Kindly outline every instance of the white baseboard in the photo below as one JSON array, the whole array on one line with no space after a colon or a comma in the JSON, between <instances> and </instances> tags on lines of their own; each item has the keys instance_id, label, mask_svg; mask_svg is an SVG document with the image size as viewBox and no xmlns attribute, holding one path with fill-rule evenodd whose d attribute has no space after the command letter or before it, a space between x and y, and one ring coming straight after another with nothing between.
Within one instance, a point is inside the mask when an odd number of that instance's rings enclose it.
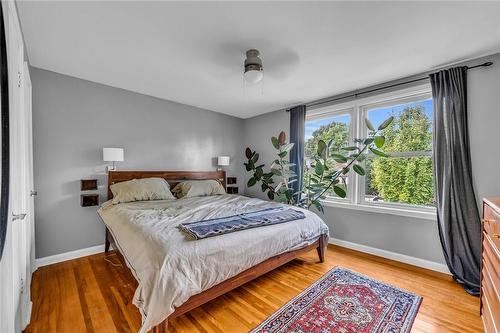
<instances>
[{"instance_id":1,"label":"white baseboard","mask_svg":"<svg viewBox=\"0 0 500 333\"><path fill-rule=\"evenodd\" d=\"M439 263L406 255L381 249L347 241L334 238L330 238L329 243L343 247L374 255L420 267L439 272L445 273L451 275L446 265ZM91 247L72 251L50 256L36 259L37 268L40 267L65 261L82 257L99 253L104 252L104 245Z\"/></svg>"},{"instance_id":2,"label":"white baseboard","mask_svg":"<svg viewBox=\"0 0 500 333\"><path fill-rule=\"evenodd\" d=\"M451 274L446 265L439 263L406 255L377 248L334 238L330 238L329 243L343 247L374 255L385 258L405 263L419 267L443 273L451 275Z\"/></svg>"},{"instance_id":3,"label":"white baseboard","mask_svg":"<svg viewBox=\"0 0 500 333\"><path fill-rule=\"evenodd\" d=\"M86 256L104 252L104 244L100 245L82 249L67 252L55 255L45 257L36 259L36 264L37 268L40 267L57 263Z\"/></svg>"}]
</instances>

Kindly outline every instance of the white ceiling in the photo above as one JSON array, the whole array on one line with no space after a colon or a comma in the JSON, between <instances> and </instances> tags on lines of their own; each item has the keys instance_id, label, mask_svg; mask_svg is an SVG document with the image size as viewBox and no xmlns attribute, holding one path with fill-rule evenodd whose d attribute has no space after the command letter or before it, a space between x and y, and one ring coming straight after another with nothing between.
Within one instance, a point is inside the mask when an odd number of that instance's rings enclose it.
<instances>
[{"instance_id":1,"label":"white ceiling","mask_svg":"<svg viewBox=\"0 0 500 333\"><path fill-rule=\"evenodd\" d=\"M228 2L22 2L17 3L31 65L37 67L153 96L244 118L432 69L447 64L484 55L500 52L500 2ZM264 86L244 87L242 76L244 53L249 47L261 50L265 71Z\"/></svg>"}]
</instances>

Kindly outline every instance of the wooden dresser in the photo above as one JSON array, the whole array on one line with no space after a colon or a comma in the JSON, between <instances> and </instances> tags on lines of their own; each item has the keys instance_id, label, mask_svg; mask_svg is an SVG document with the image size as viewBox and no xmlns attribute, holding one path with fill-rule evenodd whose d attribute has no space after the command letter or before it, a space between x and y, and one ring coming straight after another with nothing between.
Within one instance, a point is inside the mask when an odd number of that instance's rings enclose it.
<instances>
[{"instance_id":1,"label":"wooden dresser","mask_svg":"<svg viewBox=\"0 0 500 333\"><path fill-rule=\"evenodd\" d=\"M483 200L483 221L482 244L481 291L481 315L486 333L500 333L500 198L489 198Z\"/></svg>"}]
</instances>

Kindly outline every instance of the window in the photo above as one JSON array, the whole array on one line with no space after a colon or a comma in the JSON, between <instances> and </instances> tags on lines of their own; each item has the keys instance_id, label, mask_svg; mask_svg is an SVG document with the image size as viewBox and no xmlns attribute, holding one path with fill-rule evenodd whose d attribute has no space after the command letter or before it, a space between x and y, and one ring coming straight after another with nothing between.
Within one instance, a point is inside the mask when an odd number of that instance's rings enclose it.
<instances>
[{"instance_id":1,"label":"window","mask_svg":"<svg viewBox=\"0 0 500 333\"><path fill-rule=\"evenodd\" d=\"M352 144L355 138L367 137L367 130L364 119L369 119L376 128L390 116L394 116L394 121L382 133L386 140L383 149L390 157L381 157L369 153L364 161L366 173L364 178L350 171L346 182L348 197L344 199L335 196L333 192L328 194L327 203L339 203L367 207L381 207L385 209L421 211L431 211L435 209L435 197L432 164L432 131L433 107L430 87L428 85L371 97L335 106L308 111L305 132L305 163L310 161L318 140L322 139L326 142L332 140L332 151L339 147Z\"/></svg>"},{"instance_id":2,"label":"window","mask_svg":"<svg viewBox=\"0 0 500 333\"><path fill-rule=\"evenodd\" d=\"M347 109L345 110L330 110L325 114L308 117L305 127L305 143L304 147L305 155L304 159L306 165L310 165L313 161L313 157L317 148L318 141L322 139L326 142L331 142L331 151L338 151L341 147L349 145L352 141L352 136L351 117L352 109ZM341 200L347 200L337 196L331 189L327 194L331 197ZM345 180L346 187L353 187L349 185L351 182L348 176ZM328 166L333 168L338 167L335 162ZM304 168L305 172L308 173L307 168Z\"/></svg>"}]
</instances>

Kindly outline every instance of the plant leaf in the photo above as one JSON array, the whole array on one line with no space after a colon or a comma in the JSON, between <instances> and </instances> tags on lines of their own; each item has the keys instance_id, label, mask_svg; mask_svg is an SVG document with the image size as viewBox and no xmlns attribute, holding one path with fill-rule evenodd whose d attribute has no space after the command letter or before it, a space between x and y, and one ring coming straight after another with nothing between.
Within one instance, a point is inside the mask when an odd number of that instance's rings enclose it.
<instances>
[{"instance_id":1,"label":"plant leaf","mask_svg":"<svg viewBox=\"0 0 500 333\"><path fill-rule=\"evenodd\" d=\"M365 123L368 129L369 129L373 131L375 131L375 128L374 127L368 118L365 118Z\"/></svg>"},{"instance_id":2,"label":"plant leaf","mask_svg":"<svg viewBox=\"0 0 500 333\"><path fill-rule=\"evenodd\" d=\"M345 163L347 162L347 158L344 156L340 154L332 154L332 156L331 156L336 162L341 163Z\"/></svg>"},{"instance_id":3,"label":"plant leaf","mask_svg":"<svg viewBox=\"0 0 500 333\"><path fill-rule=\"evenodd\" d=\"M392 122L394 120L394 116L392 116L390 117L383 122L378 128L378 130L382 130L389 126Z\"/></svg>"},{"instance_id":4,"label":"plant leaf","mask_svg":"<svg viewBox=\"0 0 500 333\"><path fill-rule=\"evenodd\" d=\"M281 151L285 151L288 152L294 147L294 143L288 143L281 147Z\"/></svg>"},{"instance_id":5,"label":"plant leaf","mask_svg":"<svg viewBox=\"0 0 500 333\"><path fill-rule=\"evenodd\" d=\"M248 164L250 168L250 169L254 169L255 167L255 166L254 162L250 159L248 162Z\"/></svg>"},{"instance_id":6,"label":"plant leaf","mask_svg":"<svg viewBox=\"0 0 500 333\"><path fill-rule=\"evenodd\" d=\"M260 179L263 176L264 172L263 174L263 169L260 167L258 167L255 172L256 178Z\"/></svg>"},{"instance_id":7,"label":"plant leaf","mask_svg":"<svg viewBox=\"0 0 500 333\"><path fill-rule=\"evenodd\" d=\"M322 157L325 156L327 146L324 140L319 140L317 146L317 154Z\"/></svg>"},{"instance_id":8,"label":"plant leaf","mask_svg":"<svg viewBox=\"0 0 500 333\"><path fill-rule=\"evenodd\" d=\"M254 177L252 177L248 180L247 185L249 187L251 187L255 185L257 181L258 180Z\"/></svg>"},{"instance_id":9,"label":"plant leaf","mask_svg":"<svg viewBox=\"0 0 500 333\"><path fill-rule=\"evenodd\" d=\"M360 148L356 146L349 146L345 147L340 148L343 150L350 151L359 150Z\"/></svg>"},{"instance_id":10,"label":"plant leaf","mask_svg":"<svg viewBox=\"0 0 500 333\"><path fill-rule=\"evenodd\" d=\"M369 147L370 151L374 154L382 157L388 157L390 156L381 151L375 148L371 147Z\"/></svg>"},{"instance_id":11,"label":"plant leaf","mask_svg":"<svg viewBox=\"0 0 500 333\"><path fill-rule=\"evenodd\" d=\"M288 152L286 151L280 151L282 152L278 153L278 155L281 159L282 158L286 156Z\"/></svg>"},{"instance_id":12,"label":"plant leaf","mask_svg":"<svg viewBox=\"0 0 500 333\"><path fill-rule=\"evenodd\" d=\"M280 170L278 169L273 169L275 168L271 169L271 171L274 175L279 176L283 175L282 174Z\"/></svg>"},{"instance_id":13,"label":"plant leaf","mask_svg":"<svg viewBox=\"0 0 500 333\"><path fill-rule=\"evenodd\" d=\"M246 155L247 159L250 159L252 156L253 155L251 150L248 146L245 150L245 157Z\"/></svg>"},{"instance_id":14,"label":"plant leaf","mask_svg":"<svg viewBox=\"0 0 500 333\"><path fill-rule=\"evenodd\" d=\"M252 157L251 156L251 160L255 163L256 163L259 157L259 153L254 153Z\"/></svg>"},{"instance_id":15,"label":"plant leaf","mask_svg":"<svg viewBox=\"0 0 500 333\"><path fill-rule=\"evenodd\" d=\"M315 200L311 203L313 203L317 210L323 213L324 215L324 210L322 205L320 201L319 200Z\"/></svg>"},{"instance_id":16,"label":"plant leaf","mask_svg":"<svg viewBox=\"0 0 500 333\"><path fill-rule=\"evenodd\" d=\"M333 191L334 189L334 191L339 197L344 198L346 197L346 193L344 189L343 188L338 186L334 186Z\"/></svg>"},{"instance_id":17,"label":"plant leaf","mask_svg":"<svg viewBox=\"0 0 500 333\"><path fill-rule=\"evenodd\" d=\"M324 167L322 163L318 161L315 166L315 173L319 176L323 175L325 169L324 168Z\"/></svg>"},{"instance_id":18,"label":"plant leaf","mask_svg":"<svg viewBox=\"0 0 500 333\"><path fill-rule=\"evenodd\" d=\"M286 135L284 131L279 132L278 141L280 145L284 145L286 141Z\"/></svg>"},{"instance_id":19,"label":"plant leaf","mask_svg":"<svg viewBox=\"0 0 500 333\"><path fill-rule=\"evenodd\" d=\"M280 147L279 142L277 138L273 136L271 139L272 145L273 145L275 149L279 149Z\"/></svg>"},{"instance_id":20,"label":"plant leaf","mask_svg":"<svg viewBox=\"0 0 500 333\"><path fill-rule=\"evenodd\" d=\"M366 159L366 154L360 154L357 158L358 161L362 161Z\"/></svg>"},{"instance_id":21,"label":"plant leaf","mask_svg":"<svg viewBox=\"0 0 500 333\"><path fill-rule=\"evenodd\" d=\"M274 194L270 189L267 193L268 197L270 200L274 200Z\"/></svg>"},{"instance_id":22,"label":"plant leaf","mask_svg":"<svg viewBox=\"0 0 500 333\"><path fill-rule=\"evenodd\" d=\"M374 138L374 142L375 144L378 148L382 148L385 142L385 137L383 136L377 136Z\"/></svg>"},{"instance_id":23,"label":"plant leaf","mask_svg":"<svg viewBox=\"0 0 500 333\"><path fill-rule=\"evenodd\" d=\"M363 140L363 144L367 145L372 143L374 140L374 138L367 138Z\"/></svg>"},{"instance_id":24,"label":"plant leaf","mask_svg":"<svg viewBox=\"0 0 500 333\"><path fill-rule=\"evenodd\" d=\"M364 168L363 168L359 165L355 164L354 166L353 164L353 170L357 173L362 176L365 176L366 172L365 172Z\"/></svg>"}]
</instances>

